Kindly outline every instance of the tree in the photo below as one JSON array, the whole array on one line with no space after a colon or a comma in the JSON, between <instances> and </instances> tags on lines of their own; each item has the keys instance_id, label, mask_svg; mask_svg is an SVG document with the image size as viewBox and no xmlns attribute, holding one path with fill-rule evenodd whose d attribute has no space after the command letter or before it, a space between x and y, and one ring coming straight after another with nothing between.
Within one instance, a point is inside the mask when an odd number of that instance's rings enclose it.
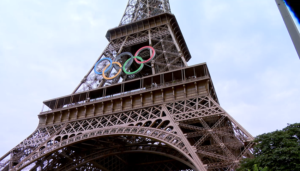
<instances>
[{"instance_id":1,"label":"tree","mask_svg":"<svg viewBox=\"0 0 300 171\"><path fill-rule=\"evenodd\" d=\"M268 167L272 171L300 171L300 123L296 123L289 125L282 130L278 130L270 133L267 133L257 136L254 141L256 144L254 147L254 158L250 159L245 159L241 161L240 167L237 171L247 171L248 169L252 169L253 165L257 164L258 166L263 167Z\"/></svg>"},{"instance_id":2,"label":"tree","mask_svg":"<svg viewBox=\"0 0 300 171\"><path fill-rule=\"evenodd\" d=\"M256 163L253 167L253 171L268 171L268 167L262 168L263 167L258 167ZM251 171L249 168L248 171Z\"/></svg>"}]
</instances>

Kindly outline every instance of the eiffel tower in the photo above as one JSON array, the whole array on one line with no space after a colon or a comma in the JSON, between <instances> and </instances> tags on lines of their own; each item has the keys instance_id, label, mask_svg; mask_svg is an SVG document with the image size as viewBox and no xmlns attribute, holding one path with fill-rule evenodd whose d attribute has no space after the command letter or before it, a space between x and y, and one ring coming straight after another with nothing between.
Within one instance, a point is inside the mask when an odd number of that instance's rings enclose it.
<instances>
[{"instance_id":1,"label":"eiffel tower","mask_svg":"<svg viewBox=\"0 0 300 171\"><path fill-rule=\"evenodd\" d=\"M43 111L38 115L39 121L37 129L23 141L0 158L0 171L35 170L58 170L65 171L69 170L92 171L149 171L158 170L231 171L237 168L241 159L252 157L253 137L221 107L206 63L190 66L186 65L191 56L175 16L171 12L169 0L129 0L124 14L118 27L108 30L106 36L109 42L107 46L86 75L75 89L72 94L45 101Z\"/></svg>"}]
</instances>

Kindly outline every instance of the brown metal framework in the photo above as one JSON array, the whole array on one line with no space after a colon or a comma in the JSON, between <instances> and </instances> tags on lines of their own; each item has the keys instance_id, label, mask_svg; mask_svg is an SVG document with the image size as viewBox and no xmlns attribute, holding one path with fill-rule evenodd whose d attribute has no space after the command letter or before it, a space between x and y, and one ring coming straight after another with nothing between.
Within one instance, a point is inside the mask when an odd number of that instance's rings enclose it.
<instances>
[{"instance_id":1,"label":"brown metal framework","mask_svg":"<svg viewBox=\"0 0 300 171\"><path fill-rule=\"evenodd\" d=\"M152 46L156 52L156 58L139 73L131 76L123 74L110 81L105 80L100 76L93 73L93 66L72 94L65 96L45 101L43 110L39 115L39 126L32 134L2 157L0 159L0 170L4 171L27 170L84 170L88 171L161 170L191 170L208 171L235 170L241 158L252 157L253 137L226 112L220 105L206 64L204 63L188 67L187 62L191 57L175 17L171 12L168 0L129 0L127 7L120 23L119 27L109 30L106 35L109 43L97 61L105 56L115 60L117 55L123 52L129 52L133 53L142 46ZM143 52L140 57L146 58L150 57L150 52ZM98 69L103 69L107 63L103 62ZM139 66L132 64L130 70L134 70ZM119 62L123 64L128 58L124 57ZM114 71L110 71L106 76L115 75Z\"/></svg>"}]
</instances>

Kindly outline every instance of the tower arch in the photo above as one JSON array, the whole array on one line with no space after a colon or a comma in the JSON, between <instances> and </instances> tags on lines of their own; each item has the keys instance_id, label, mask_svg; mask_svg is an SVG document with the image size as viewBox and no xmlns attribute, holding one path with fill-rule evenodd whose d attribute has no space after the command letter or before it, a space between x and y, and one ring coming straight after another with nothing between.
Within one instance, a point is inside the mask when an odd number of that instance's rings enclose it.
<instances>
[{"instance_id":1,"label":"tower arch","mask_svg":"<svg viewBox=\"0 0 300 171\"><path fill-rule=\"evenodd\" d=\"M183 156L191 163L195 165L194 161L190 155L185 145L179 136L175 134L159 129L148 127L124 126L123 127L119 126L119 127L106 128L94 130L71 137L71 136L67 139L60 142L54 143L43 148L38 151L32 153L31 156L23 160L23 162L19 163L16 167L17 170L21 170L30 164L46 156L62 149L66 147L71 146L77 143L97 138L106 137L113 137L117 139L127 136L135 138L137 141L137 137L141 138L145 141L149 141L147 145L150 147L152 145L159 145L157 144L148 144L151 143L161 143L165 146L172 149L177 151L177 153ZM144 145L139 147L146 146ZM131 143L135 143L131 141ZM127 151L130 152L130 150Z\"/></svg>"}]
</instances>

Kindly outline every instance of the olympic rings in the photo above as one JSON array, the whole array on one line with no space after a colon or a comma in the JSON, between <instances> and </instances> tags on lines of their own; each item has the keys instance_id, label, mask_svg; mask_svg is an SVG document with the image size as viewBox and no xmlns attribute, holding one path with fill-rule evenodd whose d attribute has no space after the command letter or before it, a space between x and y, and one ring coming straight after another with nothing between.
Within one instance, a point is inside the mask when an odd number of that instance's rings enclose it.
<instances>
[{"instance_id":1,"label":"olympic rings","mask_svg":"<svg viewBox=\"0 0 300 171\"><path fill-rule=\"evenodd\" d=\"M112 62L112 64L117 64L119 66L119 70L117 74L115 76L111 77L106 77L105 73L103 71L102 74L103 78L109 80L110 80L118 76L122 70L121 67L123 66L118 62ZM112 66L110 64L108 65L104 68L105 71L107 67Z\"/></svg>"},{"instance_id":2,"label":"olympic rings","mask_svg":"<svg viewBox=\"0 0 300 171\"><path fill-rule=\"evenodd\" d=\"M105 57L97 62L94 67L94 72L99 75L102 75L104 79L109 80L116 78L117 76L121 74L122 70L126 75L130 75L138 73L143 69L145 63L147 63L154 59L156 53L153 47L149 46L144 46L137 51L134 56L129 52L124 52L118 55L113 61L109 58ZM141 51L145 49L149 49L151 52L150 51L151 57L145 61L142 57L138 56ZM108 60L110 63L106 66L105 66L101 72L98 72L97 69L96 69L100 62L105 61L103 60ZM138 65L139 64L140 65L138 69L134 71L127 71L130 67L133 62L134 59ZM121 58L121 57L125 55L131 56L130 57L130 58L126 60L123 66L118 62ZM115 75L111 77L107 77L106 74L112 70L113 68L118 71ZM103 71L104 69L104 73Z\"/></svg>"},{"instance_id":3,"label":"olympic rings","mask_svg":"<svg viewBox=\"0 0 300 171\"><path fill-rule=\"evenodd\" d=\"M136 57L135 60L138 64L145 63L147 63L151 61L153 59L154 59L156 53L153 47L149 46L145 46L141 48L135 53L135 56L138 56L141 51L145 49L148 49L152 51L152 53L151 57L143 62L144 61L138 61Z\"/></svg>"},{"instance_id":4,"label":"olympic rings","mask_svg":"<svg viewBox=\"0 0 300 171\"><path fill-rule=\"evenodd\" d=\"M133 55L129 52L124 52L120 54L114 59L114 62L116 62L120 60L122 56L126 55L130 56L131 61L128 63L126 69L130 67L129 66L132 64L133 60L133 57L132 59ZM117 71L118 70L122 67L117 66L119 65L114 65L114 67Z\"/></svg>"},{"instance_id":5,"label":"olympic rings","mask_svg":"<svg viewBox=\"0 0 300 171\"><path fill-rule=\"evenodd\" d=\"M144 65L144 63L141 63L140 67L135 71L131 72L129 72L125 69L126 65L130 59L133 59L131 58L129 59L124 63L123 70L125 74L130 75L135 74L139 72L143 69ZM141 57L137 56L136 56L132 58L137 59L138 59L143 62L143 59Z\"/></svg>"},{"instance_id":6,"label":"olympic rings","mask_svg":"<svg viewBox=\"0 0 300 171\"><path fill-rule=\"evenodd\" d=\"M103 74L102 73L102 71L100 72L98 72L96 68L97 68L97 65L101 62L105 60L109 60L110 63L112 63L112 60L109 58L104 58L100 60L95 64L94 68L94 72L99 75ZM110 66L109 64L109 68L104 71L105 73L109 72L112 68L111 64Z\"/></svg>"}]
</instances>

